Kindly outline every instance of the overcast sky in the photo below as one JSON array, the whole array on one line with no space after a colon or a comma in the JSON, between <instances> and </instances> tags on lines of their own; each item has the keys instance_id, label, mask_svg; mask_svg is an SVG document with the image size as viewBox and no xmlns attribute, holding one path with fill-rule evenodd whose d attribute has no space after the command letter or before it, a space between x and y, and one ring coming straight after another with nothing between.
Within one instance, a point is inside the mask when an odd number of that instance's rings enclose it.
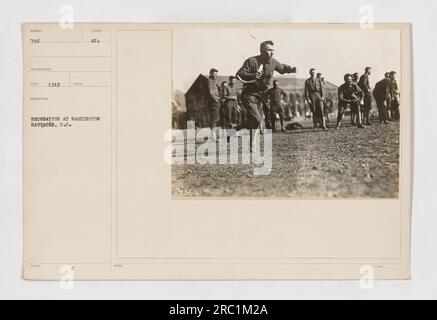
<instances>
[{"instance_id":1,"label":"overcast sky","mask_svg":"<svg viewBox=\"0 0 437 320\"><path fill-rule=\"evenodd\" d=\"M343 84L343 77L345 73L358 72L363 73L366 66L372 66L371 86L383 77L384 72L393 70L397 72L400 80L401 49L400 34L399 30L366 30L278 29L243 29L229 28L223 29L215 28L199 29L180 29L174 31L173 61L174 71L173 77L174 88L186 92L199 73L207 74L211 67L217 68L220 75L232 75L239 69L246 58L259 54L259 43L265 40L272 40L275 44L275 58L281 62L297 67L298 71L297 75L285 75L291 77L307 78L309 68L314 67L324 75L325 79L337 85Z\"/></svg>"}]
</instances>

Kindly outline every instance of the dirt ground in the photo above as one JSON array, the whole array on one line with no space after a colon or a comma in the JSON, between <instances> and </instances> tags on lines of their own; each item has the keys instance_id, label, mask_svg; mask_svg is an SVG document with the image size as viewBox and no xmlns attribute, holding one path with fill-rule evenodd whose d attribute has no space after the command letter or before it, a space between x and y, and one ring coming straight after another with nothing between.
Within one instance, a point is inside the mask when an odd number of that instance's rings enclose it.
<instances>
[{"instance_id":1,"label":"dirt ground","mask_svg":"<svg viewBox=\"0 0 437 320\"><path fill-rule=\"evenodd\" d=\"M254 165L199 165L172 165L172 188L173 196L181 196L268 197L306 198L354 198L358 197L389 198L398 197L399 167L399 123L382 125L376 122L365 129L359 129L351 126L346 118L341 130L335 130L332 122L329 126L329 130L314 132L311 128L311 120L305 120L304 129L273 134L273 166L271 174L266 176L254 176L253 171Z\"/></svg>"}]
</instances>

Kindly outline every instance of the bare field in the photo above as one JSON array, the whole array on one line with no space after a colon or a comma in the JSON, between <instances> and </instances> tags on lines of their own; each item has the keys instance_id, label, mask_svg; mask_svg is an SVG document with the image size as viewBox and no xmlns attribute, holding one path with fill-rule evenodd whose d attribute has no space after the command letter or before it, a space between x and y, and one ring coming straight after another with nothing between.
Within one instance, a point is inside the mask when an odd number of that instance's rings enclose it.
<instances>
[{"instance_id":1,"label":"bare field","mask_svg":"<svg viewBox=\"0 0 437 320\"><path fill-rule=\"evenodd\" d=\"M398 198L399 170L399 123L393 123L386 125L375 123L364 129L358 129L349 125L347 116L341 130L334 130L332 122L328 131L314 131L310 129L296 130L273 134L273 165L271 174L266 176L253 176L253 165L217 165L172 165L172 196L257 197L318 198ZM305 127L311 127L311 122L306 120Z\"/></svg>"}]
</instances>

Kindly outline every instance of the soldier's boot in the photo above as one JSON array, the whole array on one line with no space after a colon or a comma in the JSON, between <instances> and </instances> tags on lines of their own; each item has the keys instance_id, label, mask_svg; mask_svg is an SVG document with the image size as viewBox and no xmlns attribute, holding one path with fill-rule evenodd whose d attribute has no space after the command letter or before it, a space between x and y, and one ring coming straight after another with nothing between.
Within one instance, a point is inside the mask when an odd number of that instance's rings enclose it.
<instances>
[{"instance_id":1,"label":"soldier's boot","mask_svg":"<svg viewBox=\"0 0 437 320\"><path fill-rule=\"evenodd\" d=\"M281 132L286 132L285 128L284 127L284 117L283 116L281 117L280 118Z\"/></svg>"},{"instance_id":2,"label":"soldier's boot","mask_svg":"<svg viewBox=\"0 0 437 320\"><path fill-rule=\"evenodd\" d=\"M366 117L366 121L365 124L368 125L372 125L373 124L370 120L370 116L369 113Z\"/></svg>"},{"instance_id":3,"label":"soldier's boot","mask_svg":"<svg viewBox=\"0 0 437 320\"><path fill-rule=\"evenodd\" d=\"M276 133L276 123L272 121L271 126L272 133Z\"/></svg>"},{"instance_id":4,"label":"soldier's boot","mask_svg":"<svg viewBox=\"0 0 437 320\"><path fill-rule=\"evenodd\" d=\"M362 123L361 114L359 111L357 114L357 128L365 128L365 127Z\"/></svg>"}]
</instances>

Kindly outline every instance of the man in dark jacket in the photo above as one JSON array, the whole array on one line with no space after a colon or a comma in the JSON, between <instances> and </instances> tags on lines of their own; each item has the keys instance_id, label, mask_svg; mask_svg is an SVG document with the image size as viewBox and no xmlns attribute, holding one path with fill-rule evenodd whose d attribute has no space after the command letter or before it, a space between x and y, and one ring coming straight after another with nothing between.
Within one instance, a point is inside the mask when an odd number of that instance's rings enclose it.
<instances>
[{"instance_id":1,"label":"man in dark jacket","mask_svg":"<svg viewBox=\"0 0 437 320\"><path fill-rule=\"evenodd\" d=\"M380 81L376 83L373 91L373 95L376 101L378 110L379 118L381 124L388 124L388 107L391 103L390 90L391 86L391 82L389 78L389 73L385 73L385 78Z\"/></svg>"},{"instance_id":2,"label":"man in dark jacket","mask_svg":"<svg viewBox=\"0 0 437 320\"><path fill-rule=\"evenodd\" d=\"M321 128L327 130L324 114L324 101L323 103L324 95L324 90L323 85L320 79L315 76L315 69L311 68L309 72L311 76L305 82L304 92L305 94L305 98L308 104L313 115L313 121L314 129L316 130L321 122Z\"/></svg>"},{"instance_id":3,"label":"man in dark jacket","mask_svg":"<svg viewBox=\"0 0 437 320\"><path fill-rule=\"evenodd\" d=\"M351 109L353 108L358 110L360 103L360 99L359 95L361 91L356 84L353 83L352 76L351 74L345 74L344 79L345 83L341 85L338 89L338 112L336 129L340 128L343 115L345 110L348 105ZM365 128L361 122L361 117L359 111L357 114L357 128Z\"/></svg>"},{"instance_id":4,"label":"man in dark jacket","mask_svg":"<svg viewBox=\"0 0 437 320\"><path fill-rule=\"evenodd\" d=\"M372 124L371 123L370 119L371 103L371 89L369 79L370 74L371 76L371 67L367 67L365 68L365 72L360 78L358 84L362 91L364 96L363 99L364 104L363 105L363 122L368 125Z\"/></svg>"}]
</instances>

